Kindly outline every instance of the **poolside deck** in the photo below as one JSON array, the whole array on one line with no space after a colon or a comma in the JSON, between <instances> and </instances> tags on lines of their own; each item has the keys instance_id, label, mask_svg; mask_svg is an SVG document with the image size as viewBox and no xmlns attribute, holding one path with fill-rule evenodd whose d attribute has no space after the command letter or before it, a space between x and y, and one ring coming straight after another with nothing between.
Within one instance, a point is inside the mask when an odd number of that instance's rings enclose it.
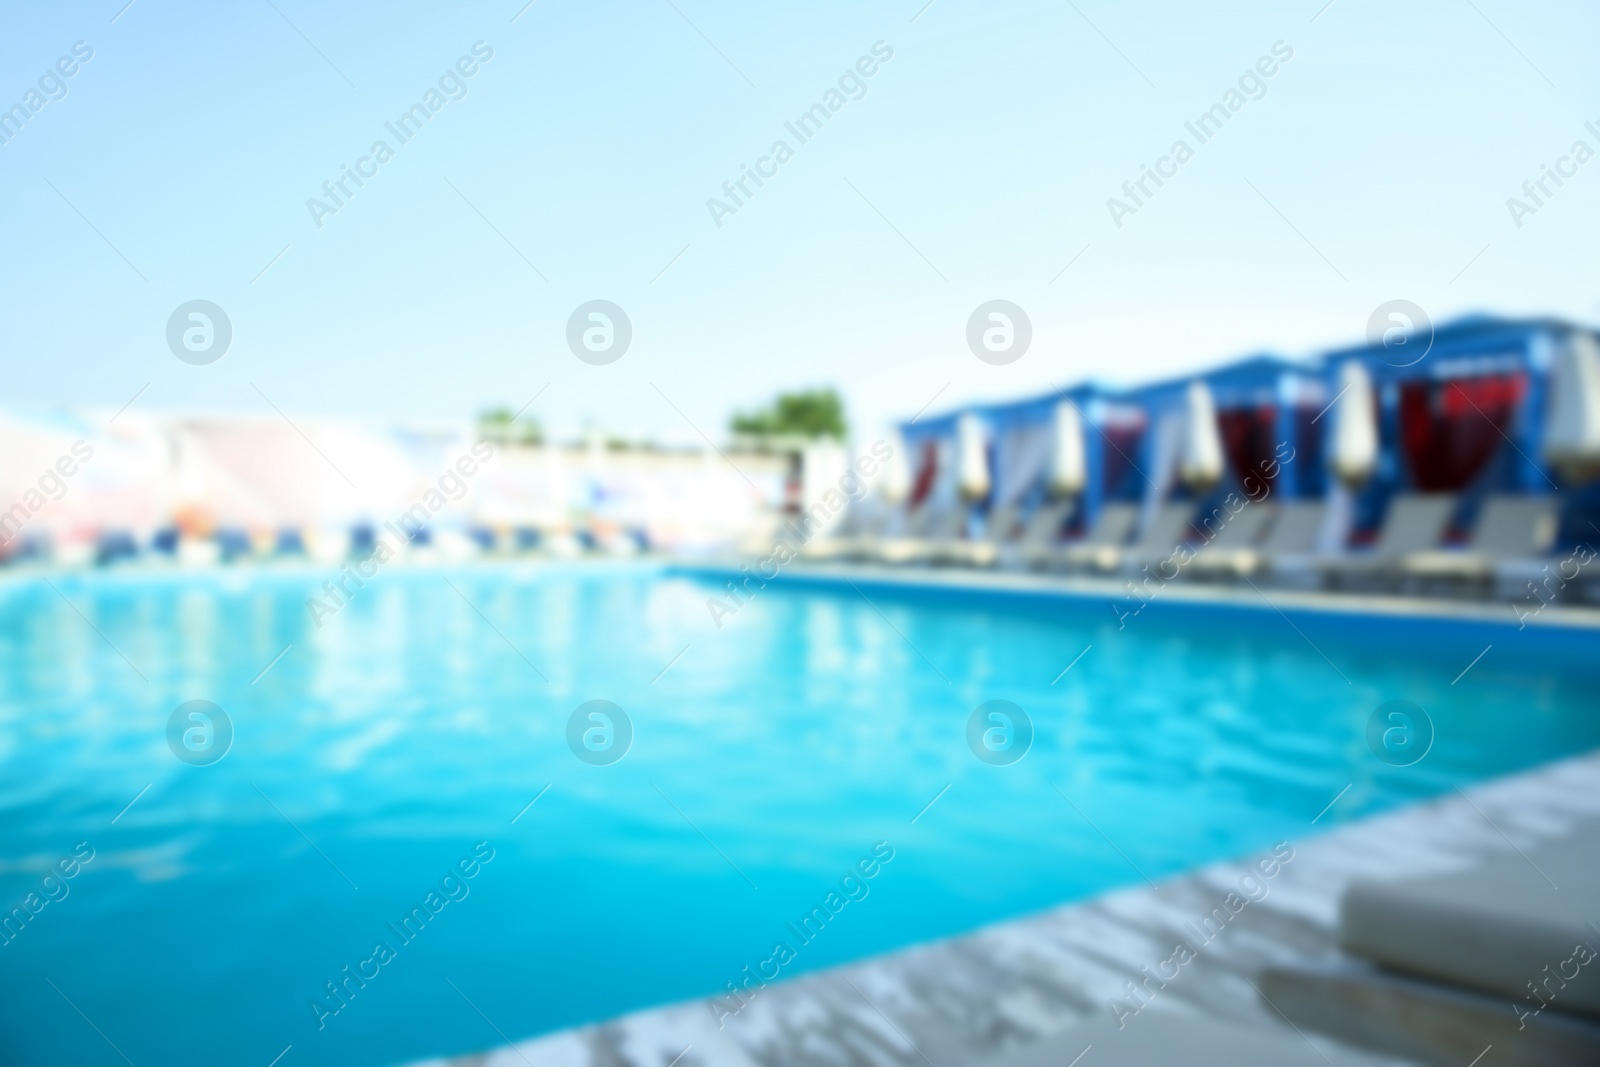
<instances>
[{"instance_id":1,"label":"poolside deck","mask_svg":"<svg viewBox=\"0 0 1600 1067\"><path fill-rule=\"evenodd\" d=\"M1221 904L1255 856L1189 874L769 986L720 1031L704 1000L648 1010L479 1054L429 1062L430 1067L503 1067L531 1063L546 1067L867 1067L955 1067L1040 1038L1106 1009L1127 981L1143 981L1142 969L1168 957L1177 939L1195 940L1185 928ZM1339 895L1354 878L1393 880L1474 867L1490 855L1565 835L1579 821L1600 818L1600 751L1322 832L1318 812L1306 812L1305 840L1290 841L1296 854L1268 884L1268 896L1245 907L1143 1010L1198 1013L1250 1027L1293 1033L1256 992L1254 977L1269 963L1337 956L1335 925Z\"/></svg>"}]
</instances>

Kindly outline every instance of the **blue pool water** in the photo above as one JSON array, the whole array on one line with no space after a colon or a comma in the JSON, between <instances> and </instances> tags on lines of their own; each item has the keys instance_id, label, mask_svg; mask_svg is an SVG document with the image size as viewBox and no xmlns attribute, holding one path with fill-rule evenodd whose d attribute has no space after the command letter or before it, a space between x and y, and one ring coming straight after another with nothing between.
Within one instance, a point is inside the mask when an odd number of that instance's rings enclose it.
<instances>
[{"instance_id":1,"label":"blue pool water","mask_svg":"<svg viewBox=\"0 0 1600 1067\"><path fill-rule=\"evenodd\" d=\"M790 975L983 925L1320 831L1339 822L1600 745L1595 638L1584 632L1156 604L1121 629L1103 601L947 594L781 581L713 627L705 602L720 580L640 566L503 567L385 572L318 629L305 605L327 575L297 572L15 578L0 589L0 901L17 907L58 861L93 852L0 950L0 1063L266 1064L291 1044L281 1065L391 1063L481 1048L642 1007L712 994L771 949L879 841L894 857L784 971ZM1392 768L1367 748L1366 722L1377 705L1398 698L1427 710L1438 737L1420 764ZM979 703L1011 700L1034 720L1034 748L1012 767L981 763L966 745L967 717ZM235 728L231 751L210 767L185 764L167 746L167 721L178 704L198 698L223 707ZM633 721L632 750L611 766L586 764L567 746L568 715L593 698L614 701ZM320 1027L311 1003L348 965L375 976ZM439 911L409 944L390 928L433 890ZM1349 784L1351 788L1315 827L1310 820ZM474 877L441 881L463 861ZM382 940L394 958L369 963Z\"/></svg>"}]
</instances>

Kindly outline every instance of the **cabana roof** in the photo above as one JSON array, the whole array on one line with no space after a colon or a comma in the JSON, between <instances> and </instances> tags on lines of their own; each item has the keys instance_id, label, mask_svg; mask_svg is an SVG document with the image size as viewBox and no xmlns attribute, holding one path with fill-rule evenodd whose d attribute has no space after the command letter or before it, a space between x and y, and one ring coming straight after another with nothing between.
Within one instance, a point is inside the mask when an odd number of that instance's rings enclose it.
<instances>
[{"instance_id":1,"label":"cabana roof","mask_svg":"<svg viewBox=\"0 0 1600 1067\"><path fill-rule=\"evenodd\" d=\"M1464 378L1524 371L1547 371L1553 342L1585 327L1553 317L1511 318L1473 314L1436 326L1432 343L1423 356L1400 356L1380 345L1365 343L1328 352L1323 358L1330 369L1351 358L1362 360L1377 384L1410 380Z\"/></svg>"},{"instance_id":2,"label":"cabana roof","mask_svg":"<svg viewBox=\"0 0 1600 1067\"><path fill-rule=\"evenodd\" d=\"M1088 416L1093 401L1101 399L1124 399L1127 392L1096 382L1085 382L1068 388L1011 401L968 405L933 416L921 416L913 422L900 423L899 430L908 442L955 435L958 419L964 414L974 414L993 428L1025 424L1045 423L1052 419L1056 407L1063 399L1075 402Z\"/></svg>"},{"instance_id":3,"label":"cabana roof","mask_svg":"<svg viewBox=\"0 0 1600 1067\"><path fill-rule=\"evenodd\" d=\"M982 405L975 409L995 426L1044 423L1053 419L1056 407L1063 401L1071 401L1088 415L1088 409L1095 400L1122 399L1127 392L1098 382L1086 382L1061 390L1012 401Z\"/></svg>"},{"instance_id":4,"label":"cabana roof","mask_svg":"<svg viewBox=\"0 0 1600 1067\"><path fill-rule=\"evenodd\" d=\"M1189 384L1197 380L1205 382L1219 410L1272 405L1283 401L1295 402L1307 394L1321 395L1324 373L1317 364L1293 359L1270 353L1259 353L1209 369L1160 380L1130 391L1129 398L1153 411L1163 410L1182 404Z\"/></svg>"},{"instance_id":5,"label":"cabana roof","mask_svg":"<svg viewBox=\"0 0 1600 1067\"><path fill-rule=\"evenodd\" d=\"M1093 381L1012 401L968 405L899 425L902 433L913 439L952 435L959 415L971 412L995 426L1046 421L1062 398L1074 400L1089 414L1089 404L1096 399L1136 404L1152 412L1181 402L1188 384L1198 379L1207 383L1219 409L1270 404L1285 400L1307 402L1312 392L1320 395L1338 364L1355 357L1367 365L1376 385L1391 381L1469 377L1523 370L1546 372L1554 342L1587 327L1551 316L1514 318L1472 313L1438 325L1425 356L1398 367L1396 354L1370 342L1334 349L1309 359L1295 359L1272 353L1257 353L1207 369L1128 388Z\"/></svg>"},{"instance_id":6,"label":"cabana roof","mask_svg":"<svg viewBox=\"0 0 1600 1067\"><path fill-rule=\"evenodd\" d=\"M957 431L958 422L962 415L969 412L971 408L961 408L934 416L924 416L899 424L898 429L904 441L909 445L932 439L943 438L953 438Z\"/></svg>"}]
</instances>

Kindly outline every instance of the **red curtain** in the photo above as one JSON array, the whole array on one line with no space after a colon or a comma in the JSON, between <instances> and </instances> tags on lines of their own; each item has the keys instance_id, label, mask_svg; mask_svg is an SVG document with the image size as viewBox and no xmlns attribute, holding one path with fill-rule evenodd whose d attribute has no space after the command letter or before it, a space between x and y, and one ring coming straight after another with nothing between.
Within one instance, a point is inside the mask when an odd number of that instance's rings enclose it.
<instances>
[{"instance_id":1,"label":"red curtain","mask_svg":"<svg viewBox=\"0 0 1600 1067\"><path fill-rule=\"evenodd\" d=\"M919 507L931 490L937 473L937 442L929 440L923 443L921 465L915 477L909 502L911 508Z\"/></svg>"},{"instance_id":2,"label":"red curtain","mask_svg":"<svg viewBox=\"0 0 1600 1067\"><path fill-rule=\"evenodd\" d=\"M1221 437L1231 465L1240 481L1251 475L1264 482L1269 490L1274 487L1278 467L1270 463L1275 457L1275 435L1277 411L1275 405L1263 405L1253 408L1242 408L1219 412L1218 419Z\"/></svg>"},{"instance_id":3,"label":"red curtain","mask_svg":"<svg viewBox=\"0 0 1600 1067\"><path fill-rule=\"evenodd\" d=\"M1526 389L1526 377L1521 373L1437 382L1413 382L1402 385L1400 399L1400 427L1403 446L1415 486L1424 492L1455 491L1468 484L1484 467L1505 439L1505 431Z\"/></svg>"}]
</instances>

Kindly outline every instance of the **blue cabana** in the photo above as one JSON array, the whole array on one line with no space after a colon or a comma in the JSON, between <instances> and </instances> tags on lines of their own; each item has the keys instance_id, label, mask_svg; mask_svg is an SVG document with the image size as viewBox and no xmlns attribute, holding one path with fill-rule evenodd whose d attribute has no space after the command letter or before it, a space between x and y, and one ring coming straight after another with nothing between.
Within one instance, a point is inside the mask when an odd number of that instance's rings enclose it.
<instances>
[{"instance_id":1,"label":"blue cabana","mask_svg":"<svg viewBox=\"0 0 1600 1067\"><path fill-rule=\"evenodd\" d=\"M1082 431L1084 458L1084 484L1068 528L1082 528L1092 523L1104 501L1137 495L1142 481L1135 458L1148 422L1143 411L1125 399L1122 392L1089 382L1066 390L975 409L991 433L991 468L995 474L990 506L1013 509L1024 520L1049 494L1056 443L1057 408L1064 403L1077 408Z\"/></svg>"},{"instance_id":2,"label":"blue cabana","mask_svg":"<svg viewBox=\"0 0 1600 1067\"><path fill-rule=\"evenodd\" d=\"M1049 393L1017 401L970 407L901 424L899 430L905 445L912 483L907 505L914 509L927 501L946 501L956 494L958 426L963 415L975 417L985 436L990 478L990 494L974 506L982 514L1001 507L1024 521L1048 496L1055 446L1057 406L1065 402L1077 407L1082 425L1085 457L1085 483L1069 526L1080 528L1090 523L1106 500L1137 499L1144 481L1136 459L1148 421L1142 409L1128 402L1120 392L1095 384L1083 384L1058 393Z\"/></svg>"},{"instance_id":3,"label":"blue cabana","mask_svg":"<svg viewBox=\"0 0 1600 1067\"><path fill-rule=\"evenodd\" d=\"M1474 315L1437 327L1430 347L1394 350L1371 344L1330 351L1324 358L1331 382L1344 361L1358 359L1371 376L1380 406L1380 458L1376 480L1411 491L1461 490L1481 477L1488 487L1504 490L1549 491L1550 474L1540 461L1547 378L1553 353L1575 326L1553 319L1510 320Z\"/></svg>"},{"instance_id":4,"label":"blue cabana","mask_svg":"<svg viewBox=\"0 0 1600 1067\"><path fill-rule=\"evenodd\" d=\"M1354 526L1358 540L1370 536L1379 524L1388 498L1395 493L1461 493L1464 501L1457 521L1470 518L1479 499L1491 492L1545 493L1554 491L1558 477L1541 461L1549 370L1554 354L1577 327L1555 319L1511 320L1475 315L1437 327L1430 344L1418 337L1399 349L1368 344L1332 351L1324 357L1330 385L1346 362L1357 360L1372 378L1378 409L1379 454L1374 474L1358 493Z\"/></svg>"},{"instance_id":5,"label":"blue cabana","mask_svg":"<svg viewBox=\"0 0 1600 1067\"><path fill-rule=\"evenodd\" d=\"M1175 482L1179 443L1190 385L1198 380L1211 391L1227 466L1219 491L1240 489L1248 475L1266 481L1274 494L1286 499L1320 496L1324 492L1323 433L1317 421L1328 399L1325 372L1317 366L1263 353L1202 372L1164 380L1131 391L1129 398L1148 413L1152 429L1145 437L1138 462L1147 475L1146 494L1153 498L1186 491Z\"/></svg>"}]
</instances>

